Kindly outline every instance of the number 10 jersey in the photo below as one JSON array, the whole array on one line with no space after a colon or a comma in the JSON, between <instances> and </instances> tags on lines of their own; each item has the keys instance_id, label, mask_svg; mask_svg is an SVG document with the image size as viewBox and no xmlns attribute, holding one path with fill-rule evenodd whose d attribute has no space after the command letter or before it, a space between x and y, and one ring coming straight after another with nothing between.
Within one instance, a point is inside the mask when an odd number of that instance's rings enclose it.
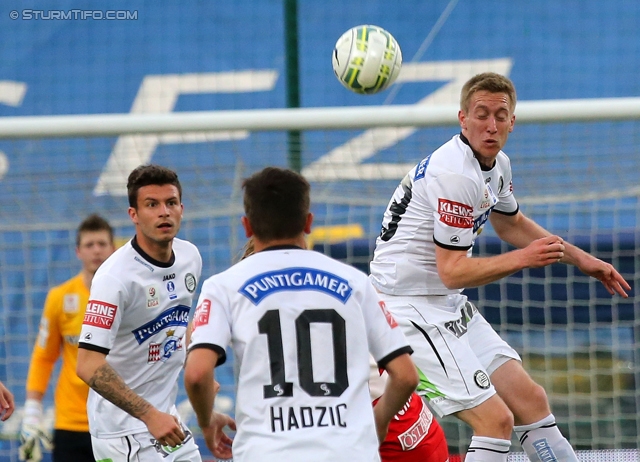
<instances>
[{"instance_id":1,"label":"number 10 jersey","mask_svg":"<svg viewBox=\"0 0 640 462\"><path fill-rule=\"evenodd\" d=\"M234 462L295 460L316 461L343 460L378 461L378 445L368 387L369 371L369 351L382 367L395 357L412 351L364 273L316 252L290 247L274 247L248 257L228 270L208 279L203 285L194 320L191 348L212 348L220 354L219 364L225 361L224 350L231 344L236 361L237 386L236 421L238 430L233 444Z\"/></svg>"}]
</instances>

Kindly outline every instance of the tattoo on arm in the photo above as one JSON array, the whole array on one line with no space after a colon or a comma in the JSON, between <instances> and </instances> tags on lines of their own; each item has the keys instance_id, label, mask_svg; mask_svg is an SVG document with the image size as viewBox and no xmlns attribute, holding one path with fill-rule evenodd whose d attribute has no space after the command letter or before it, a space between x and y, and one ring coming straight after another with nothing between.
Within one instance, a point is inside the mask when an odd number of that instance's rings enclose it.
<instances>
[{"instance_id":1,"label":"tattoo on arm","mask_svg":"<svg viewBox=\"0 0 640 462\"><path fill-rule=\"evenodd\" d=\"M151 404L131 390L113 368L107 363L97 369L89 382L89 386L103 397L112 403L136 418L140 418L152 407Z\"/></svg>"}]
</instances>

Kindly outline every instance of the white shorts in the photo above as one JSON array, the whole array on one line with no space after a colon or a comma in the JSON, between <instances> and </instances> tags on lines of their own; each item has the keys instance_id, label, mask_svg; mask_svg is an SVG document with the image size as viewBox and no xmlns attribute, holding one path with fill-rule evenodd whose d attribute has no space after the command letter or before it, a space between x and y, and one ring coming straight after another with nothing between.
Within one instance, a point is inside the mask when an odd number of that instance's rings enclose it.
<instances>
[{"instance_id":1,"label":"white shorts","mask_svg":"<svg viewBox=\"0 0 640 462\"><path fill-rule=\"evenodd\" d=\"M149 432L135 434L112 438L101 438L91 437L93 452L96 462L202 462L201 457L192 433L182 425L186 435L185 441L179 446L175 448L160 445Z\"/></svg>"},{"instance_id":2,"label":"white shorts","mask_svg":"<svg viewBox=\"0 0 640 462\"><path fill-rule=\"evenodd\" d=\"M496 393L489 377L500 366L511 359L520 360L518 353L504 341L499 336L471 302L464 295L434 296L395 296L380 294L387 307L401 327L407 340L414 351L412 358L418 369L420 380L417 392L429 399L431 407L440 417L478 406Z\"/></svg>"}]
</instances>

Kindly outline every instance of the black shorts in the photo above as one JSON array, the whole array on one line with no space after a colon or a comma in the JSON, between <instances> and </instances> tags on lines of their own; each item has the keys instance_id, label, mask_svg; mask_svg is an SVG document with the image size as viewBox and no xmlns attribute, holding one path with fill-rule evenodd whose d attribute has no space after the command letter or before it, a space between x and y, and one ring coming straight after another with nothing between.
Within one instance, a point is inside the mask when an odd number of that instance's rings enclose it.
<instances>
[{"instance_id":1,"label":"black shorts","mask_svg":"<svg viewBox=\"0 0 640 462\"><path fill-rule=\"evenodd\" d=\"M92 449L90 432L82 432L54 429L53 441L54 447L52 454L52 462L95 462Z\"/></svg>"}]
</instances>

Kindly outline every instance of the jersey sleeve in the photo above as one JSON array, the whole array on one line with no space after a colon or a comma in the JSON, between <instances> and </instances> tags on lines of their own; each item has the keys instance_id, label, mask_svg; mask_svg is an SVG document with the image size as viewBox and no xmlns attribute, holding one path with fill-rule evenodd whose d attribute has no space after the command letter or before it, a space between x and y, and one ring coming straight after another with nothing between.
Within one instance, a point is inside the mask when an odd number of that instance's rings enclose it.
<instances>
[{"instance_id":1,"label":"jersey sleeve","mask_svg":"<svg viewBox=\"0 0 640 462\"><path fill-rule=\"evenodd\" d=\"M213 280L209 280L204 283L197 305L193 320L193 330L191 336L191 341L188 347L189 351L196 348L208 348L214 351L218 354L218 360L217 365L223 364L226 360L226 349L231 340L231 321L230 304L222 290L218 288Z\"/></svg>"},{"instance_id":2,"label":"jersey sleeve","mask_svg":"<svg viewBox=\"0 0 640 462\"><path fill-rule=\"evenodd\" d=\"M436 245L455 250L468 250L473 244L474 234L473 230L474 222L474 205L477 201L477 187L474 181L463 175L450 173L440 175L427 185L430 204L434 215L434 223L433 238Z\"/></svg>"},{"instance_id":3,"label":"jersey sleeve","mask_svg":"<svg viewBox=\"0 0 640 462\"><path fill-rule=\"evenodd\" d=\"M55 288L49 291L45 303L40 323L38 335L34 347L29 368L26 385L27 391L36 391L41 393L45 393L55 364L60 355L62 340L59 319L62 310L63 294L59 289Z\"/></svg>"},{"instance_id":4,"label":"jersey sleeve","mask_svg":"<svg viewBox=\"0 0 640 462\"><path fill-rule=\"evenodd\" d=\"M79 343L79 347L108 354L114 343L122 317L125 303L126 292L121 282L106 273L93 279L88 303L85 312Z\"/></svg>"},{"instance_id":5,"label":"jersey sleeve","mask_svg":"<svg viewBox=\"0 0 640 462\"><path fill-rule=\"evenodd\" d=\"M380 298L368 279L366 279L362 308L368 336L369 350L371 354L380 368L384 368L388 362L401 355L407 353L411 354L413 352L400 328L390 312L386 308L385 304Z\"/></svg>"},{"instance_id":6,"label":"jersey sleeve","mask_svg":"<svg viewBox=\"0 0 640 462\"><path fill-rule=\"evenodd\" d=\"M494 211L500 213L510 215L514 215L519 211L519 206L513 192L512 172L510 165L510 161L506 158L506 167L504 170L503 184L498 192L498 202L494 208Z\"/></svg>"}]
</instances>

